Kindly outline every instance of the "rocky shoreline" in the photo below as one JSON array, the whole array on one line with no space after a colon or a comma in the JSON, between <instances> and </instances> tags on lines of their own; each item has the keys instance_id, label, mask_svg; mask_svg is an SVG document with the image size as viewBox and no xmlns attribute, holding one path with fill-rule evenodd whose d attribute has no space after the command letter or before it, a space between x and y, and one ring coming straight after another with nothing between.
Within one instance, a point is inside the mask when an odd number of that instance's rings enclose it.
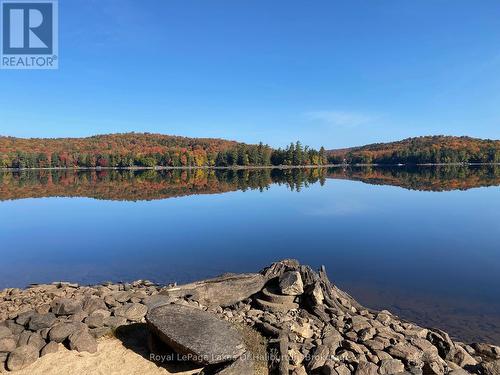
<instances>
[{"instance_id":1,"label":"rocky shoreline","mask_svg":"<svg viewBox=\"0 0 500 375\"><path fill-rule=\"evenodd\" d=\"M121 327L143 324L149 331L150 360L161 363L165 358L190 361L202 367L200 374L242 375L259 374L301 375L308 374L342 375L429 374L461 374L500 375L500 347L482 343L467 344L453 340L443 331L419 326L401 319L387 311L375 311L365 308L330 282L323 267L318 273L294 260L283 260L255 274L229 275L181 286L173 285L162 286L146 281L88 286L60 282L47 285L34 285L26 289L11 288L0 291L0 373L27 368L40 357L58 351L63 345L72 350L92 353L99 350L98 338L116 334ZM266 354L258 353L249 345L238 327L256 331L266 339ZM264 369L256 364L265 360Z\"/></svg>"}]
</instances>

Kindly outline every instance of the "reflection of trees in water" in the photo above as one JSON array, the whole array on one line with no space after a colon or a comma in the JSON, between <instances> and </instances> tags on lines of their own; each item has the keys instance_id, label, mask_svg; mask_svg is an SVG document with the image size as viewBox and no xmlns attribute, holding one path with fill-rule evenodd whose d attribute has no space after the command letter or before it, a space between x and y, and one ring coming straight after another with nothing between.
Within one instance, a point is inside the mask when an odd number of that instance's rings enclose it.
<instances>
[{"instance_id":1,"label":"reflection of trees in water","mask_svg":"<svg viewBox=\"0 0 500 375\"><path fill-rule=\"evenodd\" d=\"M370 184L399 186L404 188L413 190L436 191L465 190L473 188L500 185L500 165L494 165L468 166L464 165L442 165L438 166L413 166L391 167L360 167L338 168L330 168L327 174L329 178L338 178L362 181Z\"/></svg>"},{"instance_id":2,"label":"reflection of trees in water","mask_svg":"<svg viewBox=\"0 0 500 375\"><path fill-rule=\"evenodd\" d=\"M149 200L197 194L210 194L241 190L266 190L273 184L282 185L293 191L299 191L317 183L324 184L327 178L357 180L372 184L401 186L407 189L441 191L471 188L475 187L500 185L500 167L496 166L469 167L465 166L439 166L435 167L406 167L390 168L386 167L348 168L274 169L208 169L140 170L26 170L11 172L0 172L0 200L28 198L33 197L87 197L111 200Z\"/></svg>"},{"instance_id":3,"label":"reflection of trees in water","mask_svg":"<svg viewBox=\"0 0 500 375\"><path fill-rule=\"evenodd\" d=\"M27 170L0 173L0 200L15 199L34 197L53 197L57 196L72 197L90 197L98 199L119 200L149 200L197 194L211 194L239 190L256 190L265 191L273 182L285 185L291 190L299 191L303 188L318 182L324 184L326 169L294 169L280 171L269 169L249 169L233 170L227 169L141 170L106 170Z\"/></svg>"}]
</instances>

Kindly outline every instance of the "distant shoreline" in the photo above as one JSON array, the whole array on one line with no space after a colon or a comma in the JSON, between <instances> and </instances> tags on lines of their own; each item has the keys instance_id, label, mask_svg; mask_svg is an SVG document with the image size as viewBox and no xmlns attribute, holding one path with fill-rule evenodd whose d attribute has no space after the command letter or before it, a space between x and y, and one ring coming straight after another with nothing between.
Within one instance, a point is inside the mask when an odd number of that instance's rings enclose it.
<instances>
[{"instance_id":1,"label":"distant shoreline","mask_svg":"<svg viewBox=\"0 0 500 375\"><path fill-rule=\"evenodd\" d=\"M227 167L205 166L188 166L176 167L172 166L140 167L57 167L35 168L0 168L0 171L12 171L35 170L58 170L89 171L112 170L128 170L132 171L151 170L231 170L244 170L267 169L276 169L280 170L293 169L333 168L362 167L415 167L422 166L426 167L439 166L500 166L500 163L426 163L422 164L336 164L314 165L304 165L298 166L288 165L254 166L233 166Z\"/></svg>"}]
</instances>

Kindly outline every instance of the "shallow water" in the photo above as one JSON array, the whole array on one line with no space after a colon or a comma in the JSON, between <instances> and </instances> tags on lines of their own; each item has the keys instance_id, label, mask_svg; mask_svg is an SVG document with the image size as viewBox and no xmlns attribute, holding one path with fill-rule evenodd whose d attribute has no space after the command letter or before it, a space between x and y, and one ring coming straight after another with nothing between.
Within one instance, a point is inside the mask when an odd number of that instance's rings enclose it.
<instances>
[{"instance_id":1,"label":"shallow water","mask_svg":"<svg viewBox=\"0 0 500 375\"><path fill-rule=\"evenodd\" d=\"M64 280L88 284L111 280L150 279L159 282L186 282L227 272L256 271L274 261L284 258L296 258L315 267L324 264L332 281L366 305L375 308L386 308L402 316L428 326L439 327L466 341L481 340L500 344L500 171L496 168L425 168L361 169L206 171L87 171L78 173L67 171L0 172L0 287L22 287L28 284Z\"/></svg>"}]
</instances>

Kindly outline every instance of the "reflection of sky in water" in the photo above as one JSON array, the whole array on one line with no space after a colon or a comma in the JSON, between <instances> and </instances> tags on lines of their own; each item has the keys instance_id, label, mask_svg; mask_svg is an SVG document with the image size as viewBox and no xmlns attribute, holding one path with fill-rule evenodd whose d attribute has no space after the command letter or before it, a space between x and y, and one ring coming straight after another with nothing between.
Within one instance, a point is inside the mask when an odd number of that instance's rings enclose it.
<instances>
[{"instance_id":1,"label":"reflection of sky in water","mask_svg":"<svg viewBox=\"0 0 500 375\"><path fill-rule=\"evenodd\" d=\"M352 181L328 180L325 186L314 184L298 193L276 185L264 192L252 191L193 196L146 202L114 202L80 198L27 199L0 203L0 286L23 286L31 282L45 282L61 279L89 283L107 280L127 280L148 278L162 282L177 281L182 282L225 272L255 271L275 260L292 256L315 267L325 264L333 281L347 289L357 290L361 296L364 284L371 290L390 293L391 298L403 297L413 293L434 298L445 296L450 303L466 300L494 307L500 316L500 249L498 241L500 230L500 189L496 187L439 193L410 191L395 187L374 186Z\"/></svg>"}]
</instances>

